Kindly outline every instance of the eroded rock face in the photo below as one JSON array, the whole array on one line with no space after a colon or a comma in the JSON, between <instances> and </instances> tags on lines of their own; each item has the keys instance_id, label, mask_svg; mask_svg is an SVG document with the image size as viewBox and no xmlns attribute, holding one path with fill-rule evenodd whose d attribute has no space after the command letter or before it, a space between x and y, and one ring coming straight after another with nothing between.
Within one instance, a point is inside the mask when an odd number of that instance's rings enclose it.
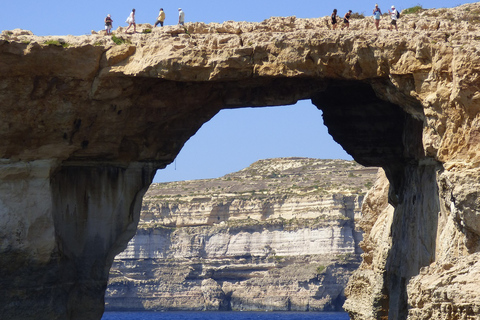
<instances>
[{"instance_id":1,"label":"eroded rock face","mask_svg":"<svg viewBox=\"0 0 480 320\"><path fill-rule=\"evenodd\" d=\"M474 3L451 9L426 11L418 15L403 15L398 33L374 31L372 18L354 21L350 31L331 31L325 19L273 18L261 23L189 24L186 30L176 26L154 30L152 34L119 35L126 43L117 47L110 38L98 34L80 37L37 37L21 31L3 32L0 38L0 157L2 161L1 247L2 269L2 317L32 318L34 314L51 318L99 318L107 271L114 253L125 246L137 219L141 194L149 184L154 170L171 163L187 139L222 108L289 104L301 99L311 99L322 111L330 133L360 164L383 167L390 183L389 202L395 207L391 237L392 245L385 263L383 291L388 301L381 311L394 319L415 318L425 305L409 299L408 290L428 284L427 274L439 272L434 267L421 274L420 268L452 258L459 262L456 272L463 270L461 262L476 257L480 229L478 221L479 133L478 77L480 66L477 18L480 4ZM459 298L476 310L476 302L459 293ZM93 222L109 224L100 230ZM405 307L415 307L416 311L408 313ZM85 177L98 182L94 187ZM411 280L419 285L406 287ZM31 281L24 280L28 271ZM92 310L81 308L92 304Z\"/></svg>"},{"instance_id":2,"label":"eroded rock face","mask_svg":"<svg viewBox=\"0 0 480 320\"><path fill-rule=\"evenodd\" d=\"M362 218L356 225L364 230L363 239L360 245L363 252L363 260L359 268L353 275L348 284L346 291L348 298L343 307L350 312L351 318L356 319L381 319L388 318L388 297L385 280L387 261L392 244L391 231L394 209L388 202L388 194L389 184L387 179L383 170L379 170L378 176L374 185L365 197L362 206Z\"/></svg>"},{"instance_id":3,"label":"eroded rock face","mask_svg":"<svg viewBox=\"0 0 480 320\"><path fill-rule=\"evenodd\" d=\"M5 276L1 279L0 296L2 319L85 319L100 318L103 313L103 296L111 263L115 255L122 251L128 241L135 233L141 200L156 170L143 164L132 163L122 168L103 165L64 165L60 167L52 162L38 160L26 163L14 162L10 164L4 162L1 171L0 213L2 220L2 258L0 264Z\"/></svg>"}]
</instances>

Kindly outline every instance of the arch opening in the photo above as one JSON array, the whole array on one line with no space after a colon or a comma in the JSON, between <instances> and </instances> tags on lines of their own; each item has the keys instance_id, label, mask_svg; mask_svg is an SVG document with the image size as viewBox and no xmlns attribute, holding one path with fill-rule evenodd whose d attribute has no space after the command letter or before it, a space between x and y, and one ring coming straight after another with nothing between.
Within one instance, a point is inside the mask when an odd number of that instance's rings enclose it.
<instances>
[{"instance_id":1,"label":"arch opening","mask_svg":"<svg viewBox=\"0 0 480 320\"><path fill-rule=\"evenodd\" d=\"M421 151L422 122L409 114L401 107L391 102L380 99L370 83L358 81L331 81L311 95L312 101L323 113L323 119L330 133L336 141L360 163L366 166L382 166L387 172L393 187L391 203L401 208L408 188L412 187L412 183L421 184L421 179L405 181L405 175L407 171L414 172L413 176L419 177L421 176L415 168L424 157ZM403 266L393 266L389 275L391 279L389 285L385 284L385 289L397 293L396 285L401 287L400 292L406 293L405 280L407 276L402 270ZM398 310L398 306L404 306L405 294L400 294L393 308ZM418 271L411 271L424 265L426 260L422 258L417 262L415 267L407 272L411 275ZM431 254L435 250L429 234L424 239L430 246L427 251ZM435 221L434 217L430 216L431 212L422 212L422 219L427 217ZM225 280L219 273L217 280ZM425 170L423 174L428 171L427 175L434 171ZM225 220L218 215L218 221ZM400 214L404 213L406 209L402 208ZM408 217L414 217L415 213Z\"/></svg>"},{"instance_id":2,"label":"arch opening","mask_svg":"<svg viewBox=\"0 0 480 320\"><path fill-rule=\"evenodd\" d=\"M302 100L293 105L274 107L268 107L224 109L207 122L187 141L174 162L164 169L158 170L153 182L162 182L214 178L243 169L259 159L264 159L286 157L301 157L325 159L337 159L352 160L351 156L346 153L338 143L334 141L323 124L322 113L307 100Z\"/></svg>"}]
</instances>

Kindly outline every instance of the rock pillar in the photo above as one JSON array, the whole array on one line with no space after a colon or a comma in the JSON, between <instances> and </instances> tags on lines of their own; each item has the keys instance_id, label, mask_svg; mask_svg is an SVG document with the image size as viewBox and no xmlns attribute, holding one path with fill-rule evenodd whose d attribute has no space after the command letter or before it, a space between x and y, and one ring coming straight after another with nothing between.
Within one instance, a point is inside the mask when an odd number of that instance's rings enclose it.
<instances>
[{"instance_id":1,"label":"rock pillar","mask_svg":"<svg viewBox=\"0 0 480 320\"><path fill-rule=\"evenodd\" d=\"M93 163L89 165L74 163L59 164L53 161L33 161L29 162L5 162L0 168L0 218L5 222L0 231L1 247L0 273L11 275L0 279L1 319L100 319L103 312L103 298L107 283L109 270L115 255L123 250L130 238L134 235L138 221L142 197L152 180L155 170L152 166L136 162L127 166Z\"/></svg>"},{"instance_id":2,"label":"rock pillar","mask_svg":"<svg viewBox=\"0 0 480 320\"><path fill-rule=\"evenodd\" d=\"M324 113L324 121L334 139L361 164L378 166L382 166L390 183L388 202L395 207L391 230L391 247L384 265L378 265L378 270L385 268L383 275L381 288L371 286L371 299L365 307L371 311L360 310L349 301L347 308L352 315L365 314L380 316L388 314L389 319L406 319L408 311L407 286L409 280L419 273L420 269L434 261L437 226L440 207L437 183L437 172L443 168L438 162L425 156L422 147L422 122L405 111L401 106L378 98L378 94L368 84L360 82L338 82L331 83L330 88L315 97L313 101ZM346 91L355 99L339 99ZM355 289L350 288L350 296L354 296ZM354 319L367 319L360 315ZM387 82L384 87L389 87Z\"/></svg>"}]
</instances>

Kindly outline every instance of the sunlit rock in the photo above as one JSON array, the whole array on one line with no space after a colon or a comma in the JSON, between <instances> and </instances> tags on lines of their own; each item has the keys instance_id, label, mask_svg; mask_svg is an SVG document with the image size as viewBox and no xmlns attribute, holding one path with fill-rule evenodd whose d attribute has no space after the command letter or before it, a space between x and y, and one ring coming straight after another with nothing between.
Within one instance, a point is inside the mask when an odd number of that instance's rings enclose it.
<instances>
[{"instance_id":1,"label":"sunlit rock","mask_svg":"<svg viewBox=\"0 0 480 320\"><path fill-rule=\"evenodd\" d=\"M384 271L382 312L392 319L421 318L424 306L411 290L428 285L428 274L437 274L443 260L453 261L452 272L462 272L465 261L476 258L480 226L478 222L479 138L479 75L478 2L451 9L440 9L402 15L399 33L386 30L388 19L384 19L381 31L375 31L372 17L352 21L350 30L330 30L327 17L318 19L272 18L260 23L228 22L223 25L187 24L186 28L171 26L143 34L148 25L138 26L139 34L125 35L120 27L113 37L100 34L75 37L37 37L21 30L3 31L0 37L0 147L2 194L1 260L0 301L2 318L40 318L99 319L102 313L108 270L115 254L121 251L134 234L142 197L156 170L172 162L186 141L222 108L269 106L290 104L302 99L311 99L323 112L325 123L335 140L362 165L383 167L390 184L388 200L394 209L391 231L391 246L384 264L377 266ZM433 312L441 311L443 319L452 319L450 310L461 307L478 311L478 302L459 290L452 307L432 307ZM437 295L441 288L421 293ZM349 309L352 315L370 314ZM373 308L368 303L360 308Z\"/></svg>"}]
</instances>

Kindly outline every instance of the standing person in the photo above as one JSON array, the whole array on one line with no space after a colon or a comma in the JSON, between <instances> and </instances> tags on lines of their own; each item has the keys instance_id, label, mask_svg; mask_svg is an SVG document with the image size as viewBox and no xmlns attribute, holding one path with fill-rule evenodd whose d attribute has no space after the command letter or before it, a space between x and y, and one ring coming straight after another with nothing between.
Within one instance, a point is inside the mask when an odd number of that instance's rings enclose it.
<instances>
[{"instance_id":1,"label":"standing person","mask_svg":"<svg viewBox=\"0 0 480 320\"><path fill-rule=\"evenodd\" d=\"M111 33L112 25L113 21L110 14L108 14L104 21L105 23L105 25L106 35L110 35Z\"/></svg>"},{"instance_id":2,"label":"standing person","mask_svg":"<svg viewBox=\"0 0 480 320\"><path fill-rule=\"evenodd\" d=\"M337 25L337 9L334 9L332 14L331 15L332 29L335 30Z\"/></svg>"},{"instance_id":3,"label":"standing person","mask_svg":"<svg viewBox=\"0 0 480 320\"><path fill-rule=\"evenodd\" d=\"M163 9L164 8L160 8L159 14L156 22L154 26L155 28L159 23L163 28L165 17L165 13Z\"/></svg>"},{"instance_id":4,"label":"standing person","mask_svg":"<svg viewBox=\"0 0 480 320\"><path fill-rule=\"evenodd\" d=\"M132 25L133 25L134 29L134 31L132 32L136 33L135 13L135 9L132 9L132 11L126 21L129 25L125 31L126 34L127 32Z\"/></svg>"},{"instance_id":5,"label":"standing person","mask_svg":"<svg viewBox=\"0 0 480 320\"><path fill-rule=\"evenodd\" d=\"M374 7L373 12L375 24L377 31L379 30L379 24L381 17L382 14L380 8L379 9L378 4L375 4L375 9Z\"/></svg>"},{"instance_id":6,"label":"standing person","mask_svg":"<svg viewBox=\"0 0 480 320\"><path fill-rule=\"evenodd\" d=\"M184 11L180 8L178 9L179 13L179 17L178 24L182 25L183 27L184 23L185 17Z\"/></svg>"},{"instance_id":7,"label":"standing person","mask_svg":"<svg viewBox=\"0 0 480 320\"><path fill-rule=\"evenodd\" d=\"M349 21L352 11L353 10L350 10L345 14L344 18L343 23L344 21L344 28L345 26L348 30L349 26Z\"/></svg>"},{"instance_id":8,"label":"standing person","mask_svg":"<svg viewBox=\"0 0 480 320\"><path fill-rule=\"evenodd\" d=\"M392 30L392 26L394 26L397 32L398 30L397 22L398 16L398 11L394 8L396 7L392 5L391 7L392 11L389 10L389 13L391 17L391 24L389 28L391 30Z\"/></svg>"}]
</instances>

